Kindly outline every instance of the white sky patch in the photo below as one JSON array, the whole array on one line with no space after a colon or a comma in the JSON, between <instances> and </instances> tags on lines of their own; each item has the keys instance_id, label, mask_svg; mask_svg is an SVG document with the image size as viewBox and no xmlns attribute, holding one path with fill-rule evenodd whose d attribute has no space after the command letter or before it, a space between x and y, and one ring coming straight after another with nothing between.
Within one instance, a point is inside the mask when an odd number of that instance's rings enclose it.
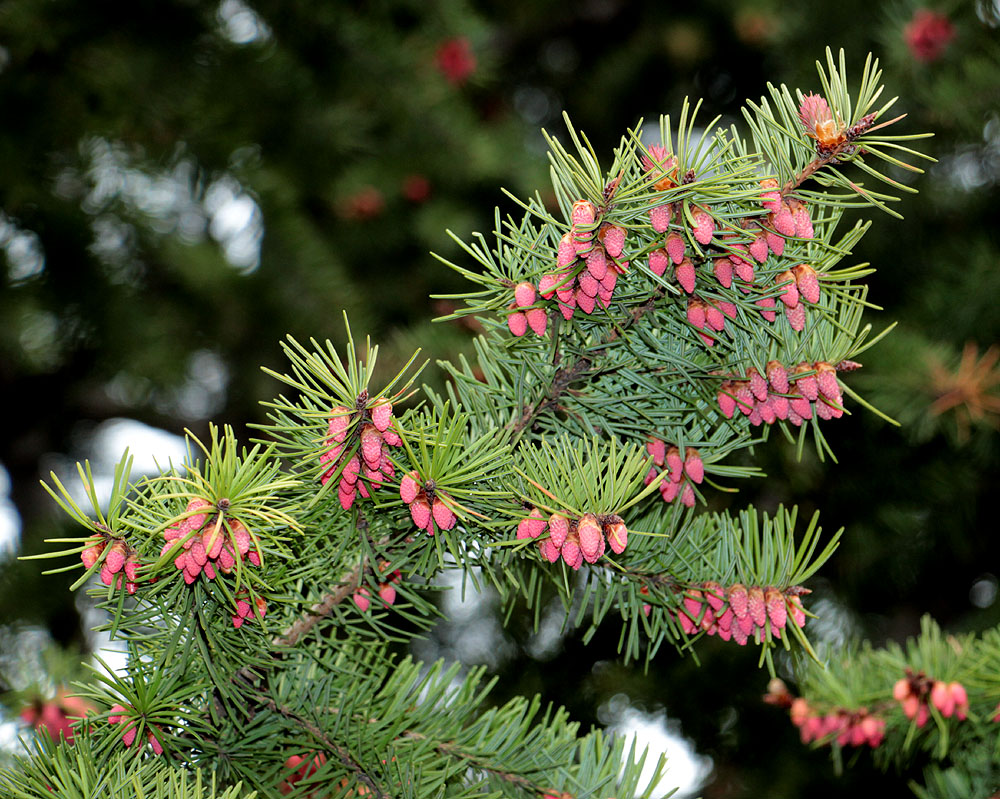
<instances>
[{"instance_id":1,"label":"white sky patch","mask_svg":"<svg viewBox=\"0 0 1000 799\"><path fill-rule=\"evenodd\" d=\"M133 158L124 144L93 136L82 145L85 160L89 162L84 176L69 168L56 181L55 194L68 199L81 195L82 210L96 217L94 251L108 263L126 261L131 246L126 224L114 218L116 201L142 213L151 229L162 235L176 235L187 244L202 241L206 230L221 246L226 260L241 273L253 272L259 264L264 225L259 205L236 178L228 174L215 175L202 195L202 176L193 157L184 155L183 146L179 147L174 166L151 173L132 165Z\"/></svg>"},{"instance_id":2,"label":"white sky patch","mask_svg":"<svg viewBox=\"0 0 1000 799\"><path fill-rule=\"evenodd\" d=\"M100 425L94 433L93 448L93 463L95 471L102 470L109 481L112 477L114 468L127 447L134 460L133 474L152 474L158 472L160 467L166 468L171 461L178 465L188 453L183 437L125 418L110 419Z\"/></svg>"},{"instance_id":3,"label":"white sky patch","mask_svg":"<svg viewBox=\"0 0 1000 799\"><path fill-rule=\"evenodd\" d=\"M221 34L233 44L242 45L271 40L272 33L269 27L255 11L240 0L224 0L220 4L216 14Z\"/></svg>"},{"instance_id":4,"label":"white sky patch","mask_svg":"<svg viewBox=\"0 0 1000 799\"><path fill-rule=\"evenodd\" d=\"M20 229L15 223L0 212L0 247L5 251L8 267L8 282L13 285L23 283L40 274L44 271L45 260L39 237L32 231Z\"/></svg>"},{"instance_id":5,"label":"white sky patch","mask_svg":"<svg viewBox=\"0 0 1000 799\"><path fill-rule=\"evenodd\" d=\"M11 484L8 471L0 463L0 558L11 555L19 548L21 525L21 519L16 507L9 497Z\"/></svg>"},{"instance_id":6,"label":"white sky patch","mask_svg":"<svg viewBox=\"0 0 1000 799\"><path fill-rule=\"evenodd\" d=\"M628 752L634 737L637 753L647 748L647 755L639 785L643 789L653 777L656 764L661 754L665 754L667 761L666 768L653 791L654 796L664 795L676 788L677 792L673 796L678 799L693 795L701 788L712 769L711 758L697 754L691 741L680 734L678 723L669 721L665 712L646 713L630 705L627 695L618 694L602 707L598 713L612 720L607 729L628 739L624 750Z\"/></svg>"},{"instance_id":7,"label":"white sky patch","mask_svg":"<svg viewBox=\"0 0 1000 799\"><path fill-rule=\"evenodd\" d=\"M226 177L213 182L205 192L204 206L210 217L208 232L222 246L226 259L243 274L253 272L259 265L261 240L263 236L263 216L257 203L234 178Z\"/></svg>"}]
</instances>

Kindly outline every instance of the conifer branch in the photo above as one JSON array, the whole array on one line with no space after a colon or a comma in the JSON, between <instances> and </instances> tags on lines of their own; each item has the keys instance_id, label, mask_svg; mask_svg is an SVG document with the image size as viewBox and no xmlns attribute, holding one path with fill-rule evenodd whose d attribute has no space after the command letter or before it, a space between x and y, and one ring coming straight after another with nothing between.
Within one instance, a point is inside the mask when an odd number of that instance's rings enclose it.
<instances>
[{"instance_id":1,"label":"conifer branch","mask_svg":"<svg viewBox=\"0 0 1000 799\"><path fill-rule=\"evenodd\" d=\"M445 756L465 762L472 768L487 772L496 777L526 790L541 794L544 788L520 774L504 770L498 766L490 763L484 758L466 751L453 741L445 741L433 743L434 750ZM407 730L399 738L421 741L429 740L427 735L411 730Z\"/></svg>"},{"instance_id":2,"label":"conifer branch","mask_svg":"<svg viewBox=\"0 0 1000 799\"><path fill-rule=\"evenodd\" d=\"M572 366L558 369L553 376L548 392L542 400L525 406L517 420L507 425L515 437L529 427L533 420L544 412L559 405L559 399L565 391L588 371L595 361L592 357L582 356ZM605 352L607 346L616 340L622 333L639 321L642 316L654 309L656 300L662 297L662 291L657 289L646 303L629 309L629 318L624 324L610 331L605 338L604 344L592 351L592 355L596 356Z\"/></svg>"}]
</instances>

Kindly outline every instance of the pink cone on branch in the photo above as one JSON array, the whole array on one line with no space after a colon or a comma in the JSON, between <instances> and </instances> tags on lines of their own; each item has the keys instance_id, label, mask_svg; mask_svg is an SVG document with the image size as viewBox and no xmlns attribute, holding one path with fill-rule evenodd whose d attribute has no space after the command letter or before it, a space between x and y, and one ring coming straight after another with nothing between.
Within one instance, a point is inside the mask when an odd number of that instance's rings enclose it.
<instances>
[{"instance_id":1,"label":"pink cone on branch","mask_svg":"<svg viewBox=\"0 0 1000 799\"><path fill-rule=\"evenodd\" d=\"M669 204L659 204L651 207L648 211L651 225L656 233L665 233L669 228L672 214L671 209Z\"/></svg>"},{"instance_id":2,"label":"pink cone on branch","mask_svg":"<svg viewBox=\"0 0 1000 799\"><path fill-rule=\"evenodd\" d=\"M608 544L614 553L620 554L626 549L628 538L628 530L620 516L612 515L605 519L604 526L604 532L607 538Z\"/></svg>"},{"instance_id":3,"label":"pink cone on branch","mask_svg":"<svg viewBox=\"0 0 1000 799\"><path fill-rule=\"evenodd\" d=\"M713 237L715 229L715 222L712 216L706 209L700 208L695 208L692 213L692 217L694 222L694 237L701 245L708 245L711 241Z\"/></svg>"},{"instance_id":4,"label":"pink cone on branch","mask_svg":"<svg viewBox=\"0 0 1000 799\"><path fill-rule=\"evenodd\" d=\"M670 263L669 257L665 250L661 249L657 249L650 252L648 264L651 271L658 276L663 276Z\"/></svg>"},{"instance_id":5,"label":"pink cone on branch","mask_svg":"<svg viewBox=\"0 0 1000 799\"><path fill-rule=\"evenodd\" d=\"M526 280L517 284L514 289L514 300L517 307L524 308L533 304L536 299L536 290L534 285Z\"/></svg>"},{"instance_id":6,"label":"pink cone on branch","mask_svg":"<svg viewBox=\"0 0 1000 799\"><path fill-rule=\"evenodd\" d=\"M695 286L695 268L691 261L685 258L676 266L675 275L682 288L689 294L693 293Z\"/></svg>"},{"instance_id":7,"label":"pink cone on branch","mask_svg":"<svg viewBox=\"0 0 1000 799\"><path fill-rule=\"evenodd\" d=\"M569 533L569 520L565 517L557 513L553 513L549 518L548 523L550 540L557 549L561 549Z\"/></svg>"},{"instance_id":8,"label":"pink cone on branch","mask_svg":"<svg viewBox=\"0 0 1000 799\"><path fill-rule=\"evenodd\" d=\"M808 302L815 304L819 302L820 296L820 286L817 272L811 266L804 264L799 264L791 270L794 276L795 284L798 290L799 295Z\"/></svg>"},{"instance_id":9,"label":"pink cone on branch","mask_svg":"<svg viewBox=\"0 0 1000 799\"><path fill-rule=\"evenodd\" d=\"M528 320L524 313L519 311L515 311L507 315L507 324L510 331L514 336L519 337L524 335L528 328Z\"/></svg>"},{"instance_id":10,"label":"pink cone on branch","mask_svg":"<svg viewBox=\"0 0 1000 799\"><path fill-rule=\"evenodd\" d=\"M713 259L713 268L714 274L719 283L725 288L730 288L732 284L733 274L733 265L731 260L727 257Z\"/></svg>"},{"instance_id":11,"label":"pink cone on branch","mask_svg":"<svg viewBox=\"0 0 1000 799\"><path fill-rule=\"evenodd\" d=\"M540 337L544 337L546 332L548 315L543 308L532 308L524 312L528 325L534 333Z\"/></svg>"},{"instance_id":12,"label":"pink cone on branch","mask_svg":"<svg viewBox=\"0 0 1000 799\"><path fill-rule=\"evenodd\" d=\"M594 563L603 553L605 542L600 524L594 514L586 513L579 520L577 524L577 535L583 558L589 563Z\"/></svg>"},{"instance_id":13,"label":"pink cone on branch","mask_svg":"<svg viewBox=\"0 0 1000 799\"><path fill-rule=\"evenodd\" d=\"M697 450L688 446L686 451L684 463L684 471L687 477L697 484L700 484L704 478L704 464Z\"/></svg>"}]
</instances>

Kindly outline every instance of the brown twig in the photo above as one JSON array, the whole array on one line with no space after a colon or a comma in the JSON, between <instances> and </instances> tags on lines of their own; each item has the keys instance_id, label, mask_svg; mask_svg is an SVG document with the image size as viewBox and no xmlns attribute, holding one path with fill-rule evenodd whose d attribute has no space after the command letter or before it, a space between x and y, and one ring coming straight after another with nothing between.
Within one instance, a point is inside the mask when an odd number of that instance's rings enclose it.
<instances>
[{"instance_id":1,"label":"brown twig","mask_svg":"<svg viewBox=\"0 0 1000 799\"><path fill-rule=\"evenodd\" d=\"M620 332L634 325L644 315L653 309L657 300L662 296L662 291L658 290L644 304L631 308L630 319L619 328L611 330L601 346L597 347L589 356L582 356L571 366L559 369L555 373L546 396L537 402L524 406L517 420L508 425L515 437L529 426L538 415L551 408L556 407L562 394L593 365L593 358L603 353L607 346L617 339Z\"/></svg>"}]
</instances>

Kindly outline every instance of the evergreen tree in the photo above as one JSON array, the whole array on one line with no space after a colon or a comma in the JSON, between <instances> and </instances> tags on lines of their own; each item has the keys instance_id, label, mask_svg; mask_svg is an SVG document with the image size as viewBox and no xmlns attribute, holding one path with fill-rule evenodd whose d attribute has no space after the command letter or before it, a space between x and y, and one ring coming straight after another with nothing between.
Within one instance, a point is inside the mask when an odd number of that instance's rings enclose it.
<instances>
[{"instance_id":1,"label":"evergreen tree","mask_svg":"<svg viewBox=\"0 0 1000 799\"><path fill-rule=\"evenodd\" d=\"M847 83L845 59L828 55L816 94L775 87L744 112L749 136L711 121L695 136L697 107L685 104L676 120L664 116L651 137L638 126L625 134L606 167L581 131L549 139L553 194L517 199L519 215L496 214L493 234L459 242L464 259L441 259L474 287L448 297L451 318L471 318L480 330L473 357L441 362L445 388L419 387L419 354L387 380L376 369L378 346L358 346L347 326L346 345L285 340L286 367L268 370L286 392L265 403L268 417L248 447L227 427L190 439L188 460L133 483L126 453L104 510L88 466L79 467L86 502L54 476L46 488L85 532L59 553L83 560L80 588L94 576L112 634L127 643L128 667L119 675L99 666L75 693L93 709L61 744L41 735L31 755L0 776L13 795L252 796L648 796L656 783L638 785L641 756L597 731L582 735L565 712L522 697L488 708L484 674L393 657L388 644L426 629L434 617L434 577L446 569L493 586L506 610L523 601L537 616L549 596L559 598L567 625L617 629L624 659L646 661L666 644L688 653L705 635L756 649L773 676L775 652L787 652L801 664L804 701L774 686L772 701L789 704L806 737L844 747L868 745L887 763L922 751L949 756L968 773L984 760L997 690L987 677L997 641L944 643L931 625L910 652L850 659L814 651L807 638L808 580L833 553L839 540L790 507L764 512L726 500L742 479L760 476L748 460L772 432L827 458L830 427L851 410L873 409L851 385L858 358L882 336L862 321L871 270L848 261L872 221L844 222L850 208L891 210L903 185L887 169L918 170L909 141L921 135L898 130L870 58L855 89ZM887 663L905 676L886 680Z\"/></svg>"}]
</instances>

